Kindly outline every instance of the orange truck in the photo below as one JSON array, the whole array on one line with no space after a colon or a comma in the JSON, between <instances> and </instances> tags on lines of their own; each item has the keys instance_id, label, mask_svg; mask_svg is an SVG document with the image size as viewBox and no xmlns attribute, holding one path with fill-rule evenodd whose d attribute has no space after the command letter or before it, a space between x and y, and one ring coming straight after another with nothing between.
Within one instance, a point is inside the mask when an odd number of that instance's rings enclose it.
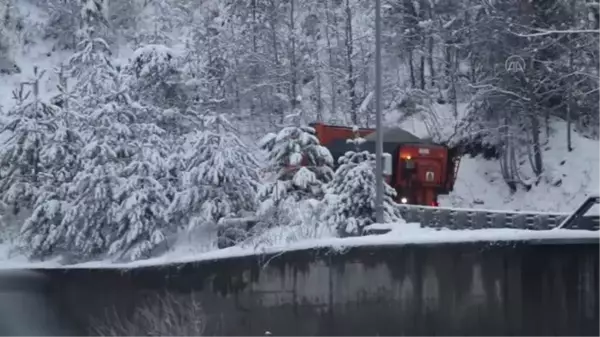
<instances>
[{"instance_id":1,"label":"orange truck","mask_svg":"<svg viewBox=\"0 0 600 337\"><path fill-rule=\"evenodd\" d=\"M434 143L420 138L400 128L388 128L383 130L384 172L384 178L397 192L397 202L407 204L434 206L438 206L438 196L449 193L453 188L460 161L460 157L456 149L451 149L444 145ZM350 127L336 126L319 123L313 123L309 125L314 128L317 136L323 146L329 149L337 166L337 160L347 152L356 150L356 145L348 143L347 140L355 137L355 131ZM359 149L375 153L376 149L375 143L377 135L374 129L362 128L357 130L360 137L364 138L365 142L359 145Z\"/></svg>"}]
</instances>

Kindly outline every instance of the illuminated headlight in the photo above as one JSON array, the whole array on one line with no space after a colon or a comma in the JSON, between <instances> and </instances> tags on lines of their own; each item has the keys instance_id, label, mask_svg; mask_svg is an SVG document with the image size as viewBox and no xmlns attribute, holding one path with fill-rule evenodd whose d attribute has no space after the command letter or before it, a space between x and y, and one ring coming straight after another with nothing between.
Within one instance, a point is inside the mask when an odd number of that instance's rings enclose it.
<instances>
[{"instance_id":1,"label":"illuminated headlight","mask_svg":"<svg viewBox=\"0 0 600 337\"><path fill-rule=\"evenodd\" d=\"M401 201L402 204L406 204L408 200L407 199L406 197L402 197L400 201Z\"/></svg>"}]
</instances>

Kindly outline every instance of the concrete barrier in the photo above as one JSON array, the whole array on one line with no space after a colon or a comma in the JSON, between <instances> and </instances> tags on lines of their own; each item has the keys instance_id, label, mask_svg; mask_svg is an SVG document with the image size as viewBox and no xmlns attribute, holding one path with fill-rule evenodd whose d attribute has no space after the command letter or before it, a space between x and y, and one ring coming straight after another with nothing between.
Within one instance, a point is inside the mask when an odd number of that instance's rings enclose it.
<instances>
[{"instance_id":1,"label":"concrete barrier","mask_svg":"<svg viewBox=\"0 0 600 337\"><path fill-rule=\"evenodd\" d=\"M351 248L342 253L323 249L304 250L266 256L252 256L157 267L146 267L127 270L99 269L39 270L49 276L51 284L47 289L59 313L83 330L93 332L97 324L111 325L116 317L125 320L152 297L168 293L182 305L184 301L201 303L203 313L191 316L202 316L206 335L264 335L267 331L274 335L593 335L599 335L599 241L593 239L517 242L481 242L423 245L377 246Z\"/></svg>"}]
</instances>

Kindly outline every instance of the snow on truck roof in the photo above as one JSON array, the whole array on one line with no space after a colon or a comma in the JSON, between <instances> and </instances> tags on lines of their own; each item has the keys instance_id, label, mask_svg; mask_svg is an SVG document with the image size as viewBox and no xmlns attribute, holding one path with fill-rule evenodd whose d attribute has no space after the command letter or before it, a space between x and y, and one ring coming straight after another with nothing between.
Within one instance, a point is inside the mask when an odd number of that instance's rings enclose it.
<instances>
[{"instance_id":1,"label":"snow on truck roof","mask_svg":"<svg viewBox=\"0 0 600 337\"><path fill-rule=\"evenodd\" d=\"M398 127L389 127L383 129L383 141L387 143L427 143L425 144L432 143L428 140L422 139L403 129ZM364 137L365 140L369 142L375 142L377 138L377 132L374 132Z\"/></svg>"},{"instance_id":2,"label":"snow on truck roof","mask_svg":"<svg viewBox=\"0 0 600 337\"><path fill-rule=\"evenodd\" d=\"M427 145L437 145L431 139L425 138L420 138L409 132L399 127L384 127L384 134L383 138L384 143L391 143L395 144L400 143L407 143ZM330 128L353 129L351 127L335 125L314 122L309 124L312 128L319 124L324 126ZM377 138L377 131L375 131L363 137L367 142L375 142ZM360 131L372 130L374 129L363 128L359 128Z\"/></svg>"}]
</instances>

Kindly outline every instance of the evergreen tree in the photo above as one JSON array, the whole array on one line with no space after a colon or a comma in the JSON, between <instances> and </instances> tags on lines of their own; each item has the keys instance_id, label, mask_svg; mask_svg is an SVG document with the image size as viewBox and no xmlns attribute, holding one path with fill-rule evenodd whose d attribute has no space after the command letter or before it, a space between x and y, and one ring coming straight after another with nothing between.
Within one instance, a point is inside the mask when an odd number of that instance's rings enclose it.
<instances>
[{"instance_id":1,"label":"evergreen tree","mask_svg":"<svg viewBox=\"0 0 600 337\"><path fill-rule=\"evenodd\" d=\"M52 222L51 229L46 232L46 237L39 236L38 241L46 255L59 254L68 254L74 262L105 257L117 259L136 259L150 256L154 248L163 243L167 235L164 215L168 205L165 190L155 177L163 174L166 167L163 160L166 149L163 141L164 131L152 124L143 121L153 111L132 100L125 86L126 82L120 70L107 68L107 73L102 75L112 80L104 85L105 93L94 100L99 103L97 107L86 108L87 120L84 131L90 136L81 154L83 159L82 169L74 178L67 191L69 207L53 202L46 204L40 211L48 223ZM61 210L65 212L58 226L51 220L58 217ZM39 250L32 257L39 257L44 254Z\"/></svg>"},{"instance_id":2,"label":"evergreen tree","mask_svg":"<svg viewBox=\"0 0 600 337\"><path fill-rule=\"evenodd\" d=\"M339 166L332 180L327 188L327 193L324 199L324 210L322 216L323 222L337 231L340 237L362 235L365 227L376 222L375 216L376 178L374 167L376 158L374 154L364 151L360 152L348 151L345 155L339 158ZM384 181L384 221L388 223L402 220L399 210L394 200L397 192ZM363 142L362 138L356 137L352 142L359 144Z\"/></svg>"},{"instance_id":3,"label":"evergreen tree","mask_svg":"<svg viewBox=\"0 0 600 337\"><path fill-rule=\"evenodd\" d=\"M324 186L333 178L333 159L328 149L320 145L313 128L307 127L286 127L277 134L268 134L261 142L261 148L268 151L269 169L271 175L270 179L260 192L259 196L261 203L260 212L263 217L270 217L284 206L308 199L321 199L324 193Z\"/></svg>"},{"instance_id":4,"label":"evergreen tree","mask_svg":"<svg viewBox=\"0 0 600 337\"><path fill-rule=\"evenodd\" d=\"M118 205L115 213L116 231L111 237L115 239L110 244L108 255L133 260L150 257L155 249L166 242L167 237L171 234L165 215L169 205L169 201L163 187L156 178L157 172L154 164L142 157L134 161L122 170L120 175L123 180L124 185L119 188L116 195Z\"/></svg>"},{"instance_id":5,"label":"evergreen tree","mask_svg":"<svg viewBox=\"0 0 600 337\"><path fill-rule=\"evenodd\" d=\"M205 118L205 129L199 132L191 151L186 159L186 170L183 177L181 190L175 197L170 212L175 222L191 229L202 224L215 224L222 218L228 216L237 216L244 212L253 212L256 208L258 181L258 164L250 149L236 134L236 130L223 115L214 115Z\"/></svg>"},{"instance_id":6,"label":"evergreen tree","mask_svg":"<svg viewBox=\"0 0 600 337\"><path fill-rule=\"evenodd\" d=\"M40 153L40 157L46 181L43 191L37 193L40 195L31 215L22 226L20 234L20 248L33 258L40 259L57 254L56 248L58 239L56 230L61 223L63 216L70 206L67 193L69 185L82 166L79 155L83 146L83 140L78 131L80 116L69 109L70 96L68 91L66 79L60 71L61 82L59 89L61 93L58 98L62 105L51 118L49 125L53 125L53 132L49 135Z\"/></svg>"},{"instance_id":7,"label":"evergreen tree","mask_svg":"<svg viewBox=\"0 0 600 337\"><path fill-rule=\"evenodd\" d=\"M77 237L71 237L70 242L74 250L80 250L83 255L91 257L98 251L106 252L110 257L135 259L149 256L153 248L162 243L166 239L164 214L168 205L165 190L156 178L164 174L167 166L164 160L167 149L163 139L164 131L153 124L144 121L154 110L132 100L125 86L126 82L118 68L110 73L112 80L112 88L103 99L104 103L90 115L93 124L92 137L84 153L87 155L86 165L76 186L79 199L62 225L70 229L79 227L77 234L88 231L91 237L98 235L97 240L89 240L82 244Z\"/></svg>"},{"instance_id":8,"label":"evergreen tree","mask_svg":"<svg viewBox=\"0 0 600 337\"><path fill-rule=\"evenodd\" d=\"M109 98L113 92L111 86L115 71L110 61L111 51L105 40L99 37L98 29L107 25L103 0L85 0L80 3L81 38L76 51L69 59L66 74L61 69L59 89L62 95L57 101L63 105L64 114L54 120L57 131L52 140L55 145L48 144L44 153L48 163L57 163L61 159L65 160L63 170L48 171L53 174L54 183L57 188L46 194L22 228L20 236L20 246L25 249L31 258L42 259L56 255L71 254L81 261L100 255L107 244L107 230L101 226L112 217L113 190L120 185L117 168L109 166L110 158L116 157L115 144L101 147L97 135L103 131L96 127L102 123L120 126L122 121L103 117L101 112L106 112L116 109ZM65 77L75 78L74 91L67 90ZM124 132L123 128L113 129L115 133ZM87 146L77 145L78 141L87 142ZM86 224L80 222L82 218L87 220ZM85 207L85 202L90 202L89 207ZM80 194L85 190L90 194ZM78 232L82 227L86 229Z\"/></svg>"},{"instance_id":9,"label":"evergreen tree","mask_svg":"<svg viewBox=\"0 0 600 337\"><path fill-rule=\"evenodd\" d=\"M98 32L98 25L103 26L104 19L102 9L92 5L98 0L83 0L87 5L82 7L82 27L79 33L80 37L73 55L67 60L69 75L76 79L76 83L74 93L79 99L83 105L95 105L99 103L94 100L101 97L105 92L104 86L111 83L110 73L115 68L111 61L112 53L109 45L105 39ZM94 12L94 10L100 10L100 12Z\"/></svg>"},{"instance_id":10,"label":"evergreen tree","mask_svg":"<svg viewBox=\"0 0 600 337\"><path fill-rule=\"evenodd\" d=\"M38 72L36 67L33 72L35 76L31 82L22 83L18 90L13 90L13 96L16 101L16 105L8 111L6 123L3 132L8 133L8 138L0 149L0 191L2 195L2 201L15 216L22 211L32 211L49 181L44 171L43 154L53 133L58 129L55 117L58 112L59 108L41 99L39 93L40 78L43 78L44 72ZM26 89L29 84L34 88L31 92Z\"/></svg>"}]
</instances>

